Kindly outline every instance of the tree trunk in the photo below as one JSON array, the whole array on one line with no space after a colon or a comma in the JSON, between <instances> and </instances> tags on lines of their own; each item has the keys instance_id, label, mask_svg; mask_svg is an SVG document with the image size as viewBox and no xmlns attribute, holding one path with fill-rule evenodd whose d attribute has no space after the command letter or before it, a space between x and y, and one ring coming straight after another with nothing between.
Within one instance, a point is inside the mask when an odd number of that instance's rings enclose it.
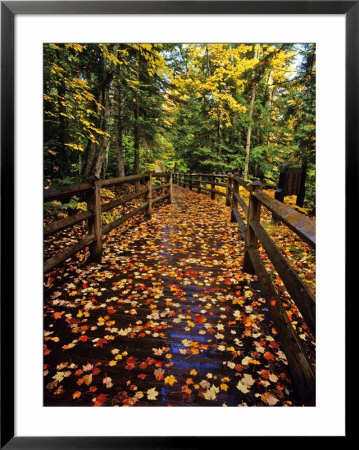
<instances>
[{"instance_id":1,"label":"tree trunk","mask_svg":"<svg viewBox=\"0 0 359 450\"><path fill-rule=\"evenodd\" d=\"M135 113L135 117L134 138L134 174L138 174L139 172L139 164L140 160L139 155L139 125L138 121L139 117L139 107L138 100L136 100Z\"/></svg>"},{"instance_id":2,"label":"tree trunk","mask_svg":"<svg viewBox=\"0 0 359 450\"><path fill-rule=\"evenodd\" d=\"M100 178L101 171L104 160L105 160L108 149L110 128L110 114L111 110L110 106L109 89L109 84L107 84L104 89L104 94L103 92L104 100L104 113L102 131L105 133L102 138L101 145L95 166L94 171L94 175L99 178Z\"/></svg>"},{"instance_id":3,"label":"tree trunk","mask_svg":"<svg viewBox=\"0 0 359 450\"><path fill-rule=\"evenodd\" d=\"M84 176L87 178L91 175L95 159L96 154L97 144L92 142L89 138L87 156L85 167L84 170Z\"/></svg>"},{"instance_id":4,"label":"tree trunk","mask_svg":"<svg viewBox=\"0 0 359 450\"><path fill-rule=\"evenodd\" d=\"M107 170L108 166L108 151L106 151L105 157L102 167L102 179L106 179Z\"/></svg>"},{"instance_id":5,"label":"tree trunk","mask_svg":"<svg viewBox=\"0 0 359 450\"><path fill-rule=\"evenodd\" d=\"M205 45L206 53L207 70L207 77L208 79L211 75L210 66L209 53L208 46L207 44Z\"/></svg>"},{"instance_id":6,"label":"tree trunk","mask_svg":"<svg viewBox=\"0 0 359 450\"><path fill-rule=\"evenodd\" d=\"M244 172L243 176L244 180L247 180L248 176L249 161L250 153L251 139L252 127L252 123L251 125L253 115L254 105L256 93L256 88L254 84L252 87L252 92L250 105L249 114L250 123L247 130L246 143L246 152L245 161Z\"/></svg>"},{"instance_id":7,"label":"tree trunk","mask_svg":"<svg viewBox=\"0 0 359 450\"><path fill-rule=\"evenodd\" d=\"M125 176L124 161L123 156L122 133L121 108L120 88L117 84L114 110L114 114L115 142L116 162L117 176L121 177Z\"/></svg>"},{"instance_id":8,"label":"tree trunk","mask_svg":"<svg viewBox=\"0 0 359 450\"><path fill-rule=\"evenodd\" d=\"M252 74L252 88L250 106L249 112L249 116L250 122L247 130L246 143L246 152L245 159L244 172L243 177L246 181L248 177L249 161L251 144L252 124L253 113L257 87L255 81L256 71L254 67ZM260 51L256 50L254 56L255 58L259 59L259 52Z\"/></svg>"},{"instance_id":9,"label":"tree trunk","mask_svg":"<svg viewBox=\"0 0 359 450\"><path fill-rule=\"evenodd\" d=\"M137 91L135 96L134 115L135 119L134 128L134 166L133 168L134 174L138 174L139 172L140 155L139 154L140 141L139 132L139 118L140 112L139 97ZM137 53L137 82L139 87L140 59L139 50Z\"/></svg>"},{"instance_id":10,"label":"tree trunk","mask_svg":"<svg viewBox=\"0 0 359 450\"><path fill-rule=\"evenodd\" d=\"M61 156L59 160L59 166L60 170L59 173L60 178L64 178L67 176L71 176L71 165L67 147L65 146L67 133L67 125L66 120L64 114L66 114L66 109L62 102L65 102L66 88L64 80L62 79L57 88L58 94L59 121L59 142L60 146Z\"/></svg>"},{"instance_id":11,"label":"tree trunk","mask_svg":"<svg viewBox=\"0 0 359 450\"><path fill-rule=\"evenodd\" d=\"M219 156L222 152L222 140L221 123L221 116L220 111L218 111L217 130L217 149Z\"/></svg>"},{"instance_id":12,"label":"tree trunk","mask_svg":"<svg viewBox=\"0 0 359 450\"><path fill-rule=\"evenodd\" d=\"M103 95L104 91L105 71L105 57L102 55L99 66L98 81L98 88L96 102L97 102L96 111L97 116L96 123L96 128L100 128L102 115L101 110L98 105L104 104L104 99ZM89 139L87 156L86 163L84 169L84 175L87 179L93 172L94 165L95 161L97 148L97 144L93 142Z\"/></svg>"}]
</instances>

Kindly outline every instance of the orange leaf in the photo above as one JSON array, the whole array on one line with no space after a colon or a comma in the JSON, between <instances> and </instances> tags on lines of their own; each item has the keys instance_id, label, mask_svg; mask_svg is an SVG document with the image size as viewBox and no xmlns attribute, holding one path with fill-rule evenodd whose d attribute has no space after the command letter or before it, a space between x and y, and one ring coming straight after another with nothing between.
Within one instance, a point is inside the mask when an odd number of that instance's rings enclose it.
<instances>
[{"instance_id":1,"label":"orange leaf","mask_svg":"<svg viewBox=\"0 0 359 450\"><path fill-rule=\"evenodd\" d=\"M265 352L263 356L265 356L263 357L269 361L273 361L275 360L275 356L271 353L269 352Z\"/></svg>"},{"instance_id":2,"label":"orange leaf","mask_svg":"<svg viewBox=\"0 0 359 450\"><path fill-rule=\"evenodd\" d=\"M57 319L61 318L64 313L64 311L60 312L57 312L53 313L53 317L56 319Z\"/></svg>"}]
</instances>

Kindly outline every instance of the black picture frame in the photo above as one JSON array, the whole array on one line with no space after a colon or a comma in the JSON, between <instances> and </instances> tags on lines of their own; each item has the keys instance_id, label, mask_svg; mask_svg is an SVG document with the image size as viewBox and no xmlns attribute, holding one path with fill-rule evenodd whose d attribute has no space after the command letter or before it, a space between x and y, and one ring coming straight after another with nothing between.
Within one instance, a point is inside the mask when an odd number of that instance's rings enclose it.
<instances>
[{"instance_id":1,"label":"black picture frame","mask_svg":"<svg viewBox=\"0 0 359 450\"><path fill-rule=\"evenodd\" d=\"M350 220L351 205L358 205L358 148L359 134L357 130L359 102L359 68L358 64L359 48L359 1L188 1L134 1L1 1L1 216L1 364L1 448L12 449L136 449L184 448L193 449L208 446L227 445L226 437L168 437L164 436L152 437L35 437L15 436L14 349L14 302L15 298L14 285L15 278L14 267L14 139L14 55L15 17L19 14L267 14L336 14L345 15L346 27L346 198L345 232L347 236L354 236L355 221ZM346 268L350 265L347 239L346 244ZM347 296L350 281L346 272ZM350 242L352 253L354 244ZM345 437L349 437L348 429Z\"/></svg>"}]
</instances>

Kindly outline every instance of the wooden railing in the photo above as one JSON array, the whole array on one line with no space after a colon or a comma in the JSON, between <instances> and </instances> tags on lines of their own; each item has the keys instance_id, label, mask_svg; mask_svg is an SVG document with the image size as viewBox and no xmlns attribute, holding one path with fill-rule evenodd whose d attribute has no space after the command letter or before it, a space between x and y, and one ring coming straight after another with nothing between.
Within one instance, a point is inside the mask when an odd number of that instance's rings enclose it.
<instances>
[{"instance_id":1,"label":"wooden railing","mask_svg":"<svg viewBox=\"0 0 359 450\"><path fill-rule=\"evenodd\" d=\"M211 195L211 199L215 199L215 195L226 196L226 193L216 190L216 186L226 187L228 185L222 181L227 179L227 175L217 174L211 174L199 173L193 174L177 173L173 173L173 182L183 187L187 187L191 190L197 189L197 193L205 192L209 192ZM204 187L210 185L210 188Z\"/></svg>"},{"instance_id":2,"label":"wooden railing","mask_svg":"<svg viewBox=\"0 0 359 450\"><path fill-rule=\"evenodd\" d=\"M145 174L101 180L91 176L88 182L55 188L44 189L44 203L52 201L65 199L80 194L86 196L87 206L87 211L73 215L44 226L44 238L84 221L87 221L88 232L86 237L82 239L76 244L48 259L44 263L43 269L45 273L74 255L84 248L89 247L90 253L88 262L100 262L102 257L102 236L108 233L142 211L147 219L151 216L153 205L165 199L172 203L172 177L170 173L153 173L149 172ZM135 192L123 196L101 205L101 187L116 186L127 183L137 185ZM107 212L130 201L144 196L145 202L107 225L102 224L102 213ZM154 179L161 180L161 184L153 184ZM138 183L144 183L144 189L139 187Z\"/></svg>"},{"instance_id":3,"label":"wooden railing","mask_svg":"<svg viewBox=\"0 0 359 450\"><path fill-rule=\"evenodd\" d=\"M231 206L231 221L237 223L245 243L243 270L248 273L257 275L275 326L298 392L305 403L312 406L315 402L315 371L310 359L290 321L282 302L274 286L257 249L260 242L292 299L298 308L307 326L315 337L316 318L315 298L297 274L261 224L260 214L262 206L266 208L280 221L297 234L299 238L315 249L316 239L315 222L292 208L269 196L262 191L263 186L260 181L255 181L250 184L243 180L236 174L221 175L217 174L174 174L174 182L180 185L191 189L196 188L199 193L203 191L210 192L213 200L217 194L224 195L216 191L215 185L226 186L226 206ZM240 195L240 185L250 193L248 206ZM211 184L211 188L203 189L202 183ZM226 179L226 184L217 182L218 179ZM243 212L246 219L242 219L239 206Z\"/></svg>"}]
</instances>

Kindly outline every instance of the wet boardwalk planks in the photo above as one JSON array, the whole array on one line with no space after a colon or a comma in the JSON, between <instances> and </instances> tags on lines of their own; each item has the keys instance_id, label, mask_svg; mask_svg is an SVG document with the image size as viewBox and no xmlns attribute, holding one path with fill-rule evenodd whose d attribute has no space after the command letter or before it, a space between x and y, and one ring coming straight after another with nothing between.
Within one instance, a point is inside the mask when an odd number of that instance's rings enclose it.
<instances>
[{"instance_id":1,"label":"wet boardwalk planks","mask_svg":"<svg viewBox=\"0 0 359 450\"><path fill-rule=\"evenodd\" d=\"M243 243L238 238L238 228L229 222L230 210L222 204L212 201L206 196L175 187L173 204L156 211L150 220L122 235L115 231L108 236L102 265L83 265L64 272L51 283L51 288L45 287L44 322L45 343L44 348L44 404L58 406L235 406L296 405L300 403L290 381L285 357L276 338L264 300L253 277L241 272L243 260Z\"/></svg>"}]
</instances>

